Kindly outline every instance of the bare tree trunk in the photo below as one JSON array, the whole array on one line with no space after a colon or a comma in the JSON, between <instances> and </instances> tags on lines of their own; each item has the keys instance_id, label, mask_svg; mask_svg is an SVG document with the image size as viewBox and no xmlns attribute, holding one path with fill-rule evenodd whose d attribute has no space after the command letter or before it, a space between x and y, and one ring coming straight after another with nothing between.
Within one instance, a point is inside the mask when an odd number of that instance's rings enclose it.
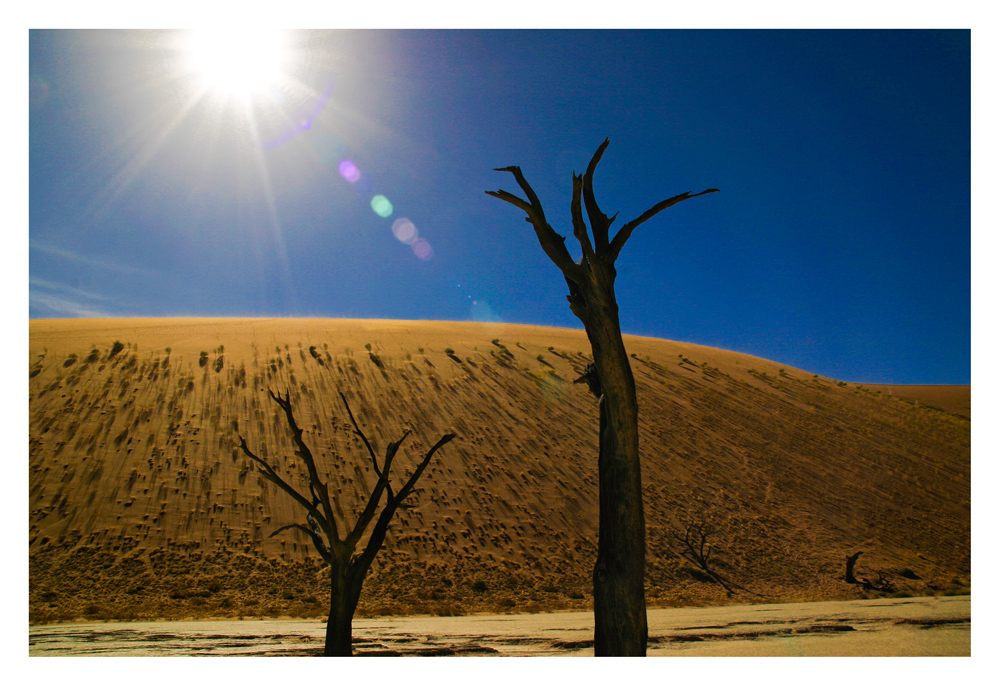
<instances>
[{"instance_id":1,"label":"bare tree trunk","mask_svg":"<svg viewBox=\"0 0 1000 686\"><path fill-rule=\"evenodd\" d=\"M614 288L616 258L636 227L666 208L684 200L718 190L712 188L697 194L686 193L664 200L626 224L611 239L609 230L617 215L609 218L602 213L593 194L593 174L610 140L605 140L594 154L583 177L573 174L572 218L573 232L583 251L580 262L574 262L565 245L565 238L556 233L546 220L538 198L517 165L496 170L511 172L527 197L527 201L504 190L486 192L525 211L544 252L562 272L569 288L569 307L583 323L593 350L594 364L585 375L592 392L599 397L600 409L599 486L600 502L598 556L594 571L595 623L595 655L644 656L648 639L644 589L645 534L638 441L638 415L635 383L621 334ZM591 241L583 215L584 206L590 222Z\"/></svg>"},{"instance_id":2,"label":"bare tree trunk","mask_svg":"<svg viewBox=\"0 0 1000 686\"><path fill-rule=\"evenodd\" d=\"M352 622L363 585L348 570L339 565L331 568L331 586L330 607L325 640L324 656L346 657L352 655Z\"/></svg>"},{"instance_id":3,"label":"bare tree trunk","mask_svg":"<svg viewBox=\"0 0 1000 686\"><path fill-rule=\"evenodd\" d=\"M645 656L648 635L644 589L645 531L638 446L638 413L634 380L615 316L603 329L596 324L586 325L601 385L599 453L599 522L598 553L594 571L595 634L595 656Z\"/></svg>"}]
</instances>

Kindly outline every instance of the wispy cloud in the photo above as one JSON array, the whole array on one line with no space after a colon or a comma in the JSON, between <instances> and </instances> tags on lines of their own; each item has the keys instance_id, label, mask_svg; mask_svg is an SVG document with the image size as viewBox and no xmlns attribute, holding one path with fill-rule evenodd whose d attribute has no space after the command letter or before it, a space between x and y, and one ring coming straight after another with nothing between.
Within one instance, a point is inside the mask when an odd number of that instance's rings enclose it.
<instances>
[{"instance_id":1,"label":"wispy cloud","mask_svg":"<svg viewBox=\"0 0 1000 686\"><path fill-rule=\"evenodd\" d=\"M34 250L96 268L124 273L148 276L153 276L155 273L147 269L109 261L99 258L81 254L62 248L31 241L29 250Z\"/></svg>"},{"instance_id":2,"label":"wispy cloud","mask_svg":"<svg viewBox=\"0 0 1000 686\"><path fill-rule=\"evenodd\" d=\"M29 317L59 316L86 317L105 317L112 316L105 307L112 304L107 296L51 281L37 278L29 278Z\"/></svg>"},{"instance_id":3,"label":"wispy cloud","mask_svg":"<svg viewBox=\"0 0 1000 686\"><path fill-rule=\"evenodd\" d=\"M31 290L29 294L29 316L67 316L85 318L98 318L111 316L108 312L74 300L56 295L38 292Z\"/></svg>"},{"instance_id":4,"label":"wispy cloud","mask_svg":"<svg viewBox=\"0 0 1000 686\"><path fill-rule=\"evenodd\" d=\"M57 291L80 298L91 300L108 300L107 296L82 290L77 288L58 283L36 278L29 278L29 286L34 289L52 290Z\"/></svg>"}]
</instances>

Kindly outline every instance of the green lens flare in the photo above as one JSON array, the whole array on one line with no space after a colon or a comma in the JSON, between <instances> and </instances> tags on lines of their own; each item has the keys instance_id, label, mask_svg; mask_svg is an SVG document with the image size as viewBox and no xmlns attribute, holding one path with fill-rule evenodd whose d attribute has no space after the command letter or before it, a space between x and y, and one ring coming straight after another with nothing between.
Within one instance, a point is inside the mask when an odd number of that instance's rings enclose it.
<instances>
[{"instance_id":1,"label":"green lens flare","mask_svg":"<svg viewBox=\"0 0 1000 686\"><path fill-rule=\"evenodd\" d=\"M393 206L384 195L377 195L371 199L371 206L375 213L384 218L389 217L393 211Z\"/></svg>"}]
</instances>

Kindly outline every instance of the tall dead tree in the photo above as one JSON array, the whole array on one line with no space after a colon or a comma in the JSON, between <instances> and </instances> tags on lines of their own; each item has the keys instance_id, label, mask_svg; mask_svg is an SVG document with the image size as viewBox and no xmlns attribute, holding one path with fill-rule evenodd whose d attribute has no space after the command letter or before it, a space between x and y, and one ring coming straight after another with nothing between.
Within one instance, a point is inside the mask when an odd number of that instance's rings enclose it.
<instances>
[{"instance_id":1,"label":"tall dead tree","mask_svg":"<svg viewBox=\"0 0 1000 686\"><path fill-rule=\"evenodd\" d=\"M369 453L377 480L365 507L352 528L345 522L338 522L328 486L321 478L311 451L302 438L303 430L296 424L288 393L283 398L269 390L270 396L283 410L296 447L296 453L306 466L308 475L308 493L301 492L284 480L271 465L251 451L243 437L239 436L241 450L257 464L260 474L290 495L306 511L306 523L293 523L278 528L271 536L288 529L299 529L308 535L321 556L331 567L330 607L324 649L324 656L350 656L352 652L352 622L366 574L382 545L391 520L400 505L412 491L436 451L455 437L452 433L446 434L429 450L397 493L390 482L390 471L397 452L410 431L406 431L401 438L386 447L383 461L380 467L375 450L355 419L344 395L340 395L355 430ZM366 542L358 553L358 547L374 519L374 524ZM383 494L387 499L382 507Z\"/></svg>"},{"instance_id":2,"label":"tall dead tree","mask_svg":"<svg viewBox=\"0 0 1000 686\"><path fill-rule=\"evenodd\" d=\"M582 177L573 172L571 210L573 233L583 250L580 262L574 261L565 245L565 237L556 233L546 220L542 206L517 165L495 170L512 173L528 201L503 190L486 192L523 210L544 252L561 271L567 283L570 310L582 321L592 347L594 366L586 375L590 387L599 398L599 529L598 554L594 572L595 626L595 655L642 656L646 653L647 629L644 588L645 534L638 442L638 421L635 383L621 334L614 284L616 276L615 261L636 227L675 203L718 190L710 189L694 194L688 192L664 200L626 224L611 239L610 228L617 214L609 218L600 210L593 192L593 173L610 141L606 139L598 148ZM590 223L591 241L583 215L584 206Z\"/></svg>"}]
</instances>

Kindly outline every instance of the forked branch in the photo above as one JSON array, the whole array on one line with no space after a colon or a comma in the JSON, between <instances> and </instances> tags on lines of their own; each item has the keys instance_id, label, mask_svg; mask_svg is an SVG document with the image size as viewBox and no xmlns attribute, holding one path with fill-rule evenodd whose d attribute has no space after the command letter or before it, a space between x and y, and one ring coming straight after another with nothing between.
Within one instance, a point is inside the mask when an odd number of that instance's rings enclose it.
<instances>
[{"instance_id":1,"label":"forked branch","mask_svg":"<svg viewBox=\"0 0 1000 686\"><path fill-rule=\"evenodd\" d=\"M546 221L543 208L535 193L524 177L518 165L500 168L494 170L511 172L529 200L528 202L504 190L486 191L488 195L498 198L516 206L526 213L526 221L532 224L540 244L543 250L556 266L569 278L577 273L577 266L570 255L565 245L565 237L558 234Z\"/></svg>"},{"instance_id":2,"label":"forked branch","mask_svg":"<svg viewBox=\"0 0 1000 686\"><path fill-rule=\"evenodd\" d=\"M336 524L335 520L326 520L323 515L316 507L319 503L317 499L308 499L280 477L274 469L264 460L251 451L243 436L239 435L241 450L258 465L259 473L287 493L297 502L329 532L336 538L337 537Z\"/></svg>"},{"instance_id":3,"label":"forked branch","mask_svg":"<svg viewBox=\"0 0 1000 686\"><path fill-rule=\"evenodd\" d=\"M410 494L418 480L430 462L434 454L443 446L455 438L454 432L442 436L438 441L427 453L413 473L395 496L390 495L388 500L379 517L364 550L358 558L357 563L361 569L367 569L377 554L382 544L390 522L397 509Z\"/></svg>"},{"instance_id":4,"label":"forked branch","mask_svg":"<svg viewBox=\"0 0 1000 686\"><path fill-rule=\"evenodd\" d=\"M597 166L611 140L607 137L595 153L590 162L583 178L583 197L594 236L594 240L597 251L602 255L606 254L609 246L609 230L618 213L609 218L600 210L595 197L593 187L593 176Z\"/></svg>"},{"instance_id":5,"label":"forked branch","mask_svg":"<svg viewBox=\"0 0 1000 686\"><path fill-rule=\"evenodd\" d=\"M593 174L611 139L605 139L593 156L583 176L573 175L573 195L571 206L573 232L580 244L583 255L581 265L599 259L607 265L612 266L635 228L665 209L687 199L718 191L715 187L698 193L686 192L662 201L622 227L613 239L609 239L610 227L617 217L617 213L609 218L600 209L593 190ZM565 246L565 237L557 234L547 222L540 201L517 165L494 169L512 173L528 199L527 201L507 191L486 191L487 194L514 205L526 213L526 221L532 224L543 250L571 282L578 282L582 275ZM587 212L593 239L592 244L582 215L581 201Z\"/></svg>"},{"instance_id":6,"label":"forked branch","mask_svg":"<svg viewBox=\"0 0 1000 686\"><path fill-rule=\"evenodd\" d=\"M663 201L654 206L635 219L625 224L618 232L612 241L608 250L608 255L612 262L616 259L635 228L660 212L684 200L719 191L713 188L697 193L686 192Z\"/></svg>"},{"instance_id":7,"label":"forked branch","mask_svg":"<svg viewBox=\"0 0 1000 686\"><path fill-rule=\"evenodd\" d=\"M333 515L335 509L326 484L321 480L313 455L302 437L303 432L296 422L287 390L283 397L269 390L269 395L283 410L297 448L295 453L306 463L310 498L285 481L270 464L252 451L243 436L239 436L241 450L257 464L260 474L290 495L306 512L308 525L299 523L289 524L277 529L271 536L288 529L298 529L308 534L325 561L330 561L333 553L349 558L379 510L384 492L388 496L362 557L373 559L381 545L391 518L402 502L411 492L433 456L442 446L456 437L453 433L446 434L430 449L398 492L394 493L390 481L392 463L400 447L411 431L407 429L400 439L387 445L381 466L374 448L357 421L345 396L340 394L356 435L360 437L368 452L378 479L361 514L344 539L340 538L338 525Z\"/></svg>"}]
</instances>

